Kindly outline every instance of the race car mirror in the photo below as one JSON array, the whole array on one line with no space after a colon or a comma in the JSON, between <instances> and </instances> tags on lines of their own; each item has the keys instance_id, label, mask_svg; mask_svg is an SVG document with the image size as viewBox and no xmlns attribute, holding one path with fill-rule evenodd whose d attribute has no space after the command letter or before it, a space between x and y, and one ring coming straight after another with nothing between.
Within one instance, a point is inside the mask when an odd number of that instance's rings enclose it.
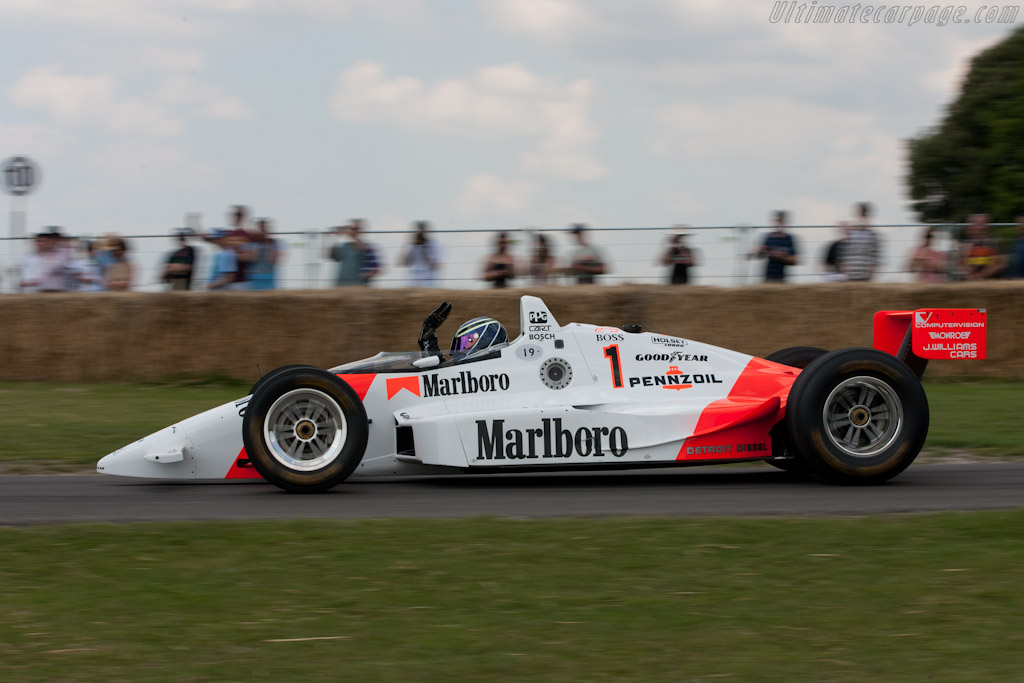
<instances>
[{"instance_id":1,"label":"race car mirror","mask_svg":"<svg viewBox=\"0 0 1024 683\"><path fill-rule=\"evenodd\" d=\"M983 309L940 309L921 309L914 311L912 326L912 349L914 354L923 359L985 359L987 339L987 311Z\"/></svg>"},{"instance_id":2,"label":"race car mirror","mask_svg":"<svg viewBox=\"0 0 1024 683\"><path fill-rule=\"evenodd\" d=\"M429 356L412 361L413 366L420 369L437 367L441 361L440 357L436 355Z\"/></svg>"}]
</instances>

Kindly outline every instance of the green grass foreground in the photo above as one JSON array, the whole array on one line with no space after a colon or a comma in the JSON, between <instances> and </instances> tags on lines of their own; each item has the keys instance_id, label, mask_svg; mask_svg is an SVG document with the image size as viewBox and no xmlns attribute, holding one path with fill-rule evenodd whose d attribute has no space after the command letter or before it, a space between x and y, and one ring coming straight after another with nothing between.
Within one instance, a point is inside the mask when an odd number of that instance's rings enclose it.
<instances>
[{"instance_id":1,"label":"green grass foreground","mask_svg":"<svg viewBox=\"0 0 1024 683\"><path fill-rule=\"evenodd\" d=\"M146 435L192 415L247 394L250 385L217 383L213 384L156 385L9 383L0 383L0 460L15 471L79 470L92 467L101 456ZM925 449L928 453L968 452L975 455L1024 456L1024 431L1020 426L1024 408L1024 383L988 381L968 382L938 382L925 383L931 407L931 429Z\"/></svg>"},{"instance_id":2,"label":"green grass foreground","mask_svg":"<svg viewBox=\"0 0 1024 683\"><path fill-rule=\"evenodd\" d=\"M577 681L1019 681L1024 670L1024 592L1020 588L1024 558L1024 511L849 519L692 520L408 521L148 524L0 529L0 680L140 680Z\"/></svg>"}]
</instances>

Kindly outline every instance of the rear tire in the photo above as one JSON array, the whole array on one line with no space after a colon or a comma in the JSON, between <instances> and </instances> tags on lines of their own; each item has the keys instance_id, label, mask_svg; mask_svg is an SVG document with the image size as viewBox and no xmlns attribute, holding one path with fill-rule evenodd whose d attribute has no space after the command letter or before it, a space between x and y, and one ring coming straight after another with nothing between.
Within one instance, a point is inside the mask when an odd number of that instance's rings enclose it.
<instances>
[{"instance_id":1,"label":"rear tire","mask_svg":"<svg viewBox=\"0 0 1024 683\"><path fill-rule=\"evenodd\" d=\"M830 352L808 365L795 381L787 401L786 436L788 443L815 474L831 482L846 484L877 484L892 478L908 467L918 455L927 436L929 417L927 398L919 380L907 365L887 353L868 348L854 348Z\"/></svg>"},{"instance_id":2,"label":"rear tire","mask_svg":"<svg viewBox=\"0 0 1024 683\"><path fill-rule=\"evenodd\" d=\"M316 492L326 490L345 480L359 464L364 454L368 438L368 421L364 406L354 390L343 380L329 372L309 367L283 368L280 373L268 375L248 404L243 421L243 441L247 455L255 468L266 480L289 492Z\"/></svg>"},{"instance_id":3,"label":"rear tire","mask_svg":"<svg viewBox=\"0 0 1024 683\"><path fill-rule=\"evenodd\" d=\"M796 368L802 369L818 358L828 353L826 349L815 347L800 346L796 347L790 347L779 350L767 356L765 360L774 362Z\"/></svg>"}]
</instances>

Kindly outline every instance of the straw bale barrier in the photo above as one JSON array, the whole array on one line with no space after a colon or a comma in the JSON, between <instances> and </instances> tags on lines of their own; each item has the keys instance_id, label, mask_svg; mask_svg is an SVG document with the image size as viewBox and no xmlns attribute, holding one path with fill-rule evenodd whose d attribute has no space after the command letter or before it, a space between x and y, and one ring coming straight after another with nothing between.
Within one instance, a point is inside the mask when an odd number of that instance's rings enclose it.
<instances>
[{"instance_id":1,"label":"straw bale barrier","mask_svg":"<svg viewBox=\"0 0 1024 683\"><path fill-rule=\"evenodd\" d=\"M327 367L383 351L413 349L424 317L443 299L454 302L454 313L440 333L443 347L460 322L478 315L491 315L504 322L513 337L519 333L518 298L525 292L543 297L558 320L616 325L639 321L646 330L685 337L761 356L786 346L810 345L834 348L872 345L872 315L876 310L933 307L975 307L989 309L988 361L932 362L929 376L1004 377L1024 380L1024 358L1020 352L1024 329L1024 281L945 285L876 284L762 285L734 289L682 286L561 287L495 291L337 289L320 291L57 294L0 296L0 380L61 381L120 381L194 379L228 377L251 381L275 367L292 362Z\"/></svg>"}]
</instances>

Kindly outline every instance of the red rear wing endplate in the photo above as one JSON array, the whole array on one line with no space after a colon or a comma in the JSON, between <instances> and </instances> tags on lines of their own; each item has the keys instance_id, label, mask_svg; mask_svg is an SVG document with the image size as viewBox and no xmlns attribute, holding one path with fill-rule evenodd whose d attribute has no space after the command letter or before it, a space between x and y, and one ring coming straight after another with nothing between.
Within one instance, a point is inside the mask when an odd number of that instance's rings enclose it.
<instances>
[{"instance_id":1,"label":"red rear wing endplate","mask_svg":"<svg viewBox=\"0 0 1024 683\"><path fill-rule=\"evenodd\" d=\"M930 308L913 311L880 311L874 315L874 348L887 352L905 361L920 374L929 359L985 359L987 350L987 311L983 309Z\"/></svg>"}]
</instances>

